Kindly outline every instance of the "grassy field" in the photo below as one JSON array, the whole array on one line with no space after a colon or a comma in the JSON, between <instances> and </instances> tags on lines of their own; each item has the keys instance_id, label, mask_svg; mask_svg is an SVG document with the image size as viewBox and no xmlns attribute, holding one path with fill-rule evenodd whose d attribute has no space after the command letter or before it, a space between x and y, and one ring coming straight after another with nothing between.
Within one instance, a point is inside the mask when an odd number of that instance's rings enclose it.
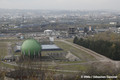
<instances>
[{"instance_id":1,"label":"grassy field","mask_svg":"<svg viewBox=\"0 0 120 80\"><path fill-rule=\"evenodd\" d=\"M70 51L71 53L78 57L83 61L91 61L96 59L92 56L83 51L72 46L63 42L59 41L55 41L55 44L59 46L61 48L66 52Z\"/></svg>"},{"instance_id":2,"label":"grassy field","mask_svg":"<svg viewBox=\"0 0 120 80\"><path fill-rule=\"evenodd\" d=\"M86 71L88 67L89 66L81 65L60 65L56 66L51 66L47 68L51 69L55 69L58 70L56 69L60 70L64 70L77 71Z\"/></svg>"},{"instance_id":3,"label":"grassy field","mask_svg":"<svg viewBox=\"0 0 120 80\"><path fill-rule=\"evenodd\" d=\"M3 63L2 61L0 64L0 66L1 66L7 69L7 68L12 69L16 68L15 67L15 66Z\"/></svg>"},{"instance_id":4,"label":"grassy field","mask_svg":"<svg viewBox=\"0 0 120 80\"><path fill-rule=\"evenodd\" d=\"M0 42L0 59L6 55L7 55L7 50L8 52L7 47L7 43L5 42Z\"/></svg>"},{"instance_id":5,"label":"grassy field","mask_svg":"<svg viewBox=\"0 0 120 80\"><path fill-rule=\"evenodd\" d=\"M73 39L66 39L66 41L71 42L73 42Z\"/></svg>"},{"instance_id":6,"label":"grassy field","mask_svg":"<svg viewBox=\"0 0 120 80\"><path fill-rule=\"evenodd\" d=\"M13 66L6 64L1 62L1 59L5 57L7 55L8 51L8 42L0 42L0 67L3 66L1 67L8 68L13 68Z\"/></svg>"}]
</instances>

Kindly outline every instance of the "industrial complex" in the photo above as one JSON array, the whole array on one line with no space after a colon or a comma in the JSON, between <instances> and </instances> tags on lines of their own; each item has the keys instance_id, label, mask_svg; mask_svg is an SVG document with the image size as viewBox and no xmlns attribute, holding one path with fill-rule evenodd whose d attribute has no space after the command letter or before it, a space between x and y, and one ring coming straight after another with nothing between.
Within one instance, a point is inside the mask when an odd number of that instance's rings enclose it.
<instances>
[{"instance_id":1,"label":"industrial complex","mask_svg":"<svg viewBox=\"0 0 120 80\"><path fill-rule=\"evenodd\" d=\"M45 10L47 11L41 10L8 10L0 9L0 80L84 80L83 77L87 77L88 78L89 76L83 76L86 75L107 75L118 75L120 72L120 62L114 60L120 60L120 43L120 15L118 12L100 11L78 11L80 10L74 11L59 11ZM92 79L86 79L89 80L94 80L90 77ZM1 78L2 75L4 79Z\"/></svg>"}]
</instances>

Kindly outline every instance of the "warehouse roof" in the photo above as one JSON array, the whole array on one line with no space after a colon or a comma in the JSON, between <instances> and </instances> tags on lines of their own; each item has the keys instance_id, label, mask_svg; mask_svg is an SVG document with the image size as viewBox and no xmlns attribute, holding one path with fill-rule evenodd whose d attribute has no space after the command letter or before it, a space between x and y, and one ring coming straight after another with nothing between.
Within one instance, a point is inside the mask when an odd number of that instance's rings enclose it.
<instances>
[{"instance_id":1,"label":"warehouse roof","mask_svg":"<svg viewBox=\"0 0 120 80\"><path fill-rule=\"evenodd\" d=\"M61 47L60 49L57 45L53 44L52 45L50 44L46 45L41 45L43 51L44 50L61 50Z\"/></svg>"}]
</instances>

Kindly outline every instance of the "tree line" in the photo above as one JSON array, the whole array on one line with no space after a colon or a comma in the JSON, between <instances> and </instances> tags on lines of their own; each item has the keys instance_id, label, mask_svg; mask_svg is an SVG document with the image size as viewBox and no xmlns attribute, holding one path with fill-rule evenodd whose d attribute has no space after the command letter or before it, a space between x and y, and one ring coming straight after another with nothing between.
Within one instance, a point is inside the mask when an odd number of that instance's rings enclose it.
<instances>
[{"instance_id":1,"label":"tree line","mask_svg":"<svg viewBox=\"0 0 120 80\"><path fill-rule=\"evenodd\" d=\"M80 45L84 47L92 50L96 52L109 58L115 60L120 60L120 42L116 41L117 42L112 42L105 40L107 41L103 40L94 40L86 39L75 37L73 41L73 43Z\"/></svg>"}]
</instances>

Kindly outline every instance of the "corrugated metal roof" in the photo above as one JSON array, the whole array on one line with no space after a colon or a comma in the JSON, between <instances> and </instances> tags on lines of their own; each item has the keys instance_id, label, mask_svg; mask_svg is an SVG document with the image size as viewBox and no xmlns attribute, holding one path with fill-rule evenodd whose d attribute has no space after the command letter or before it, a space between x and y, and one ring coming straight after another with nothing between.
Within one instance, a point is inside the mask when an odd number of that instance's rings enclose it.
<instances>
[{"instance_id":1,"label":"corrugated metal roof","mask_svg":"<svg viewBox=\"0 0 120 80\"><path fill-rule=\"evenodd\" d=\"M41 45L42 49L42 50L53 49L60 49L58 46L53 44L54 45Z\"/></svg>"}]
</instances>

